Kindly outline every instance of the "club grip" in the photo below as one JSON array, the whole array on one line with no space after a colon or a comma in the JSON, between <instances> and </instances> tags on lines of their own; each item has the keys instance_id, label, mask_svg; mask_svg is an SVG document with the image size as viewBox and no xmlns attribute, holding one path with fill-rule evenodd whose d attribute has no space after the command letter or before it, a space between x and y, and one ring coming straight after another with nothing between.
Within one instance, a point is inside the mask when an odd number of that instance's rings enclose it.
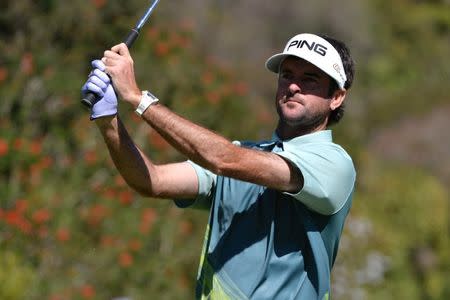
<instances>
[{"instance_id":1,"label":"club grip","mask_svg":"<svg viewBox=\"0 0 450 300\"><path fill-rule=\"evenodd\" d=\"M97 95L91 92L87 92L89 93L84 94L81 100L81 103L85 106L90 109L98 100L97 97Z\"/></svg>"},{"instance_id":2,"label":"club grip","mask_svg":"<svg viewBox=\"0 0 450 300\"><path fill-rule=\"evenodd\" d=\"M128 48L131 48L132 45L137 38L139 34L139 31L135 28L133 28L128 34L124 40L123 42L127 45Z\"/></svg>"},{"instance_id":3,"label":"club grip","mask_svg":"<svg viewBox=\"0 0 450 300\"><path fill-rule=\"evenodd\" d=\"M81 103L89 109L99 100L96 94L89 92L85 94L84 94L81 100ZM135 28L133 28L128 34L125 38L123 42L127 45L128 48L131 48L132 45L139 35L139 30Z\"/></svg>"}]
</instances>

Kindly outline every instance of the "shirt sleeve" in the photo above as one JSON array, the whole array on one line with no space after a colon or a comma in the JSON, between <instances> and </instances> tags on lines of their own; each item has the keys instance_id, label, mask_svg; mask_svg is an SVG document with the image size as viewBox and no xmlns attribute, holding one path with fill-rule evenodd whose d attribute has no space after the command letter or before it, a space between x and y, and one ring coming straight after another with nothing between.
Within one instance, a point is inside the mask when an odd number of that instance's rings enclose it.
<instances>
[{"instance_id":1,"label":"shirt sleeve","mask_svg":"<svg viewBox=\"0 0 450 300\"><path fill-rule=\"evenodd\" d=\"M184 208L188 207L200 209L208 209L210 208L213 191L216 185L217 175L206 169L200 166L189 160L190 161L186 161L191 164L195 171L197 175L198 181L198 193L196 199L174 199L174 203L180 208Z\"/></svg>"},{"instance_id":2,"label":"shirt sleeve","mask_svg":"<svg viewBox=\"0 0 450 300\"><path fill-rule=\"evenodd\" d=\"M351 195L354 188L356 174L353 163L349 155L340 146L333 144L326 145L320 144L308 144L299 149L293 149L287 144L283 152L276 153L285 158L297 168L303 176L304 184L301 190L296 194L285 192L304 204L312 210L325 215L331 215L339 211L344 205Z\"/></svg>"}]
</instances>

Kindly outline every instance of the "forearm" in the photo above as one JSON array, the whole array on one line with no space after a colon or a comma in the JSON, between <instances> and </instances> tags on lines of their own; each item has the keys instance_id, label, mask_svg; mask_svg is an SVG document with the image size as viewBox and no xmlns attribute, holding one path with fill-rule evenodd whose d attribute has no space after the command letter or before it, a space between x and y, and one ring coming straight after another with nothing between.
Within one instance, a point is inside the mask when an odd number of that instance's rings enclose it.
<instances>
[{"instance_id":1,"label":"forearm","mask_svg":"<svg viewBox=\"0 0 450 300\"><path fill-rule=\"evenodd\" d=\"M230 141L214 132L200 126L183 118L172 112L161 104L151 106L144 112L143 116L144 120L156 130L174 147L193 161L216 174L254 183L265 186L284 191L297 191L302 184L300 176L293 168L293 166L289 164L279 156L275 154L243 148L233 145Z\"/></svg>"},{"instance_id":2,"label":"forearm","mask_svg":"<svg viewBox=\"0 0 450 300\"><path fill-rule=\"evenodd\" d=\"M133 142L123 124L117 116L113 117L100 118L96 120L96 124L100 130L106 144L111 157L116 167L128 185L134 189L142 195L151 196L153 192L152 189L152 176L156 176L153 171L155 167L151 161L143 154Z\"/></svg>"},{"instance_id":3,"label":"forearm","mask_svg":"<svg viewBox=\"0 0 450 300\"><path fill-rule=\"evenodd\" d=\"M164 106L159 104L153 105L142 115L143 119L157 131L161 135L175 148L191 160L204 167L218 174L220 174L226 167L227 163L231 163L235 157L235 151L238 150L229 140L180 116L174 113Z\"/></svg>"}]
</instances>

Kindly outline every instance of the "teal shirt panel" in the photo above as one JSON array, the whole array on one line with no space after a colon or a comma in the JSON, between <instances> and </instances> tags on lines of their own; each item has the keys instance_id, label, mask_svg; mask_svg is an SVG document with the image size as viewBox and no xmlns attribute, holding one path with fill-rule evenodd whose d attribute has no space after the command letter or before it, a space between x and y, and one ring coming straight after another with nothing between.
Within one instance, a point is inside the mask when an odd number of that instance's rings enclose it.
<instances>
[{"instance_id":1,"label":"teal shirt panel","mask_svg":"<svg viewBox=\"0 0 450 300\"><path fill-rule=\"evenodd\" d=\"M232 299L234 295L240 295L239 299L325 299L330 293L330 272L335 259L344 222L350 208L355 176L353 165L345 151L331 142L331 132L324 131L286 141L279 141L275 136L272 141L256 143L243 143L243 146L259 150L275 152L289 161L304 174L305 186L296 194L283 193L262 186L216 175L193 164L199 179L199 195L196 201L176 201L177 205L182 206L210 207L209 231L206 238L204 258ZM198 280L197 297L201 298L205 282L209 280L201 268ZM317 204L322 200L327 204Z\"/></svg>"},{"instance_id":2,"label":"teal shirt panel","mask_svg":"<svg viewBox=\"0 0 450 300\"><path fill-rule=\"evenodd\" d=\"M321 214L330 215L335 213L343 207L353 190L356 174L352 160L345 150L340 146L332 142L332 137L331 130L325 130L298 137L288 141L283 141L283 151L276 153L285 158L300 170L304 179L304 187L297 193L291 195L311 209Z\"/></svg>"}]
</instances>

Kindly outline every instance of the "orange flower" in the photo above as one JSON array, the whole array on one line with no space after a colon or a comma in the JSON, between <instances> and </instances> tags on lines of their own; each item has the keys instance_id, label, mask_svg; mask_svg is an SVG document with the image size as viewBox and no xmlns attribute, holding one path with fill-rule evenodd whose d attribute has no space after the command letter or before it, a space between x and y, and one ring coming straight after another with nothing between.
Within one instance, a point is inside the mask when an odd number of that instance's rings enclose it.
<instances>
[{"instance_id":1,"label":"orange flower","mask_svg":"<svg viewBox=\"0 0 450 300\"><path fill-rule=\"evenodd\" d=\"M155 54L160 57L163 57L168 55L169 51L170 51L169 46L167 42L160 41L156 43L155 50Z\"/></svg>"},{"instance_id":2,"label":"orange flower","mask_svg":"<svg viewBox=\"0 0 450 300\"><path fill-rule=\"evenodd\" d=\"M114 200L116 196L116 194L115 190L111 188L109 188L105 189L102 193L102 196L109 200Z\"/></svg>"},{"instance_id":3,"label":"orange flower","mask_svg":"<svg viewBox=\"0 0 450 300\"><path fill-rule=\"evenodd\" d=\"M214 105L219 103L221 99L221 96L216 92L212 91L207 93L206 94L206 99L209 103Z\"/></svg>"},{"instance_id":4,"label":"orange flower","mask_svg":"<svg viewBox=\"0 0 450 300\"><path fill-rule=\"evenodd\" d=\"M248 87L245 83L241 82L239 82L234 85L234 90L236 94L240 96L244 96L248 91Z\"/></svg>"},{"instance_id":5,"label":"orange flower","mask_svg":"<svg viewBox=\"0 0 450 300\"><path fill-rule=\"evenodd\" d=\"M36 223L41 224L45 223L49 221L52 215L51 215L50 211L44 208L43 208L36 211L32 214L32 220Z\"/></svg>"},{"instance_id":6,"label":"orange flower","mask_svg":"<svg viewBox=\"0 0 450 300\"><path fill-rule=\"evenodd\" d=\"M201 78L202 82L204 85L208 85L212 83L214 79L214 75L211 72L207 71L206 72L202 74Z\"/></svg>"},{"instance_id":7,"label":"orange flower","mask_svg":"<svg viewBox=\"0 0 450 300\"><path fill-rule=\"evenodd\" d=\"M133 251L139 251L142 247L142 242L140 240L136 239L133 239L129 241L128 248Z\"/></svg>"},{"instance_id":8,"label":"orange flower","mask_svg":"<svg viewBox=\"0 0 450 300\"><path fill-rule=\"evenodd\" d=\"M89 224L94 226L99 224L99 223L103 221L103 219L107 216L108 212L108 208L100 204L97 204L90 208L88 216L88 222Z\"/></svg>"},{"instance_id":9,"label":"orange flower","mask_svg":"<svg viewBox=\"0 0 450 300\"><path fill-rule=\"evenodd\" d=\"M133 193L128 190L120 192L119 196L119 200L121 204L126 205L130 205L133 201Z\"/></svg>"},{"instance_id":10,"label":"orange flower","mask_svg":"<svg viewBox=\"0 0 450 300\"><path fill-rule=\"evenodd\" d=\"M87 284L86 283L83 287L82 285L80 292L82 297L86 299L90 299L94 298L95 294L95 290L91 285Z\"/></svg>"},{"instance_id":11,"label":"orange flower","mask_svg":"<svg viewBox=\"0 0 450 300\"><path fill-rule=\"evenodd\" d=\"M71 236L70 231L66 228L61 228L57 230L56 235L57 240L61 242L65 242L69 240Z\"/></svg>"},{"instance_id":12,"label":"orange flower","mask_svg":"<svg viewBox=\"0 0 450 300\"><path fill-rule=\"evenodd\" d=\"M90 150L92 151L88 151L84 154L84 158L87 164L90 165L94 165L97 161L97 155L96 151Z\"/></svg>"},{"instance_id":13,"label":"orange flower","mask_svg":"<svg viewBox=\"0 0 450 300\"><path fill-rule=\"evenodd\" d=\"M9 146L7 142L3 139L0 139L0 157L6 155L9 151Z\"/></svg>"},{"instance_id":14,"label":"orange flower","mask_svg":"<svg viewBox=\"0 0 450 300\"><path fill-rule=\"evenodd\" d=\"M23 145L23 140L20 138L16 138L13 143L13 148L18 151L20 151L22 149Z\"/></svg>"},{"instance_id":15,"label":"orange flower","mask_svg":"<svg viewBox=\"0 0 450 300\"><path fill-rule=\"evenodd\" d=\"M180 233L184 236L187 236L191 234L193 230L193 226L192 222L191 222L187 220L183 220L179 225L179 229Z\"/></svg>"},{"instance_id":16,"label":"orange flower","mask_svg":"<svg viewBox=\"0 0 450 300\"><path fill-rule=\"evenodd\" d=\"M16 212L21 213L21 214L25 212L27 210L28 206L28 204L26 200L24 199L17 199L15 203L15 208Z\"/></svg>"},{"instance_id":17,"label":"orange flower","mask_svg":"<svg viewBox=\"0 0 450 300\"><path fill-rule=\"evenodd\" d=\"M49 298L49 300L63 300L64 298L63 296L57 295L51 295Z\"/></svg>"},{"instance_id":18,"label":"orange flower","mask_svg":"<svg viewBox=\"0 0 450 300\"><path fill-rule=\"evenodd\" d=\"M115 180L114 180L116 185L120 187L122 187L126 186L126 182L125 181L121 175L117 175L115 178Z\"/></svg>"},{"instance_id":19,"label":"orange flower","mask_svg":"<svg viewBox=\"0 0 450 300\"><path fill-rule=\"evenodd\" d=\"M146 37L150 39L156 39L159 35L160 34L159 30L155 27L149 27L147 31L146 32Z\"/></svg>"},{"instance_id":20,"label":"orange flower","mask_svg":"<svg viewBox=\"0 0 450 300\"><path fill-rule=\"evenodd\" d=\"M170 144L158 133L154 130L151 130L149 134L150 138L150 143L158 150L165 150L170 147Z\"/></svg>"},{"instance_id":21,"label":"orange flower","mask_svg":"<svg viewBox=\"0 0 450 300\"><path fill-rule=\"evenodd\" d=\"M31 75L33 73L34 67L34 61L33 54L28 52L23 55L21 61L20 68L23 73L27 75Z\"/></svg>"},{"instance_id":22,"label":"orange flower","mask_svg":"<svg viewBox=\"0 0 450 300\"><path fill-rule=\"evenodd\" d=\"M0 83L6 80L8 76L8 70L4 67L0 67Z\"/></svg>"},{"instance_id":23,"label":"orange flower","mask_svg":"<svg viewBox=\"0 0 450 300\"><path fill-rule=\"evenodd\" d=\"M36 141L32 141L30 145L30 153L34 154L35 155L39 155L42 151L42 142L40 141L34 140Z\"/></svg>"},{"instance_id":24,"label":"orange flower","mask_svg":"<svg viewBox=\"0 0 450 300\"><path fill-rule=\"evenodd\" d=\"M112 236L106 235L101 237L100 244L105 247L115 246L114 245L116 244L117 238L116 238Z\"/></svg>"},{"instance_id":25,"label":"orange flower","mask_svg":"<svg viewBox=\"0 0 450 300\"><path fill-rule=\"evenodd\" d=\"M25 219L22 214L21 214L17 211L6 211L4 215L4 219L7 224L17 227L19 230L26 234L32 233L31 232L32 227L30 223L30 222Z\"/></svg>"},{"instance_id":26,"label":"orange flower","mask_svg":"<svg viewBox=\"0 0 450 300\"><path fill-rule=\"evenodd\" d=\"M141 216L140 231L144 234L149 232L153 225L156 220L157 216L157 215L154 209L152 208L149 208L145 209Z\"/></svg>"},{"instance_id":27,"label":"orange flower","mask_svg":"<svg viewBox=\"0 0 450 300\"><path fill-rule=\"evenodd\" d=\"M119 254L119 263L121 266L126 268L127 267L131 266L133 263L133 256L128 252L123 252Z\"/></svg>"},{"instance_id":28,"label":"orange flower","mask_svg":"<svg viewBox=\"0 0 450 300\"><path fill-rule=\"evenodd\" d=\"M106 4L106 0L92 0L92 2L96 8L101 8Z\"/></svg>"}]
</instances>

